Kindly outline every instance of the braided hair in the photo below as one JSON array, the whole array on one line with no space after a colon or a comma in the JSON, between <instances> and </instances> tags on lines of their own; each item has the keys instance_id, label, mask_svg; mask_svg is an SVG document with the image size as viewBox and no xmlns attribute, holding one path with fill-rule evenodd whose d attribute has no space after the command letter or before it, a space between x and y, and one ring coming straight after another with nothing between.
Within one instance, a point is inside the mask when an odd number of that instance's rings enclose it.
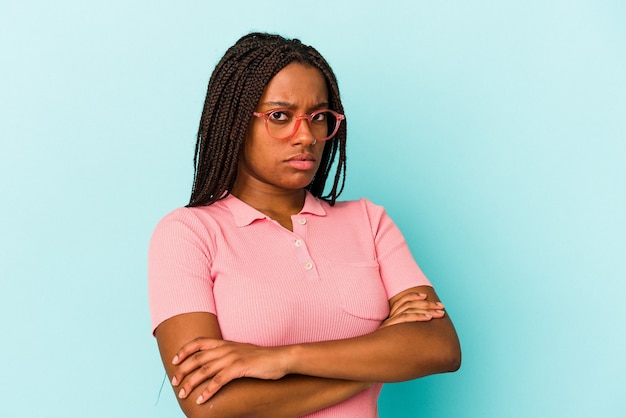
<instances>
[{"instance_id":1,"label":"braided hair","mask_svg":"<svg viewBox=\"0 0 626 418\"><path fill-rule=\"evenodd\" d=\"M235 182L239 156L252 115L269 81L288 64L295 62L313 66L321 72L326 81L331 109L344 114L336 78L330 66L317 50L294 39L290 40L277 35L262 33L251 33L240 38L225 54L215 68L210 78L197 136L194 159L194 182L188 207L209 205L227 196ZM332 206L343 189L345 181L346 155L346 125L344 121L340 126L336 136L325 145L319 168L307 188L314 196L327 200ZM339 154L332 186L327 195L322 196L337 153Z\"/></svg>"}]
</instances>

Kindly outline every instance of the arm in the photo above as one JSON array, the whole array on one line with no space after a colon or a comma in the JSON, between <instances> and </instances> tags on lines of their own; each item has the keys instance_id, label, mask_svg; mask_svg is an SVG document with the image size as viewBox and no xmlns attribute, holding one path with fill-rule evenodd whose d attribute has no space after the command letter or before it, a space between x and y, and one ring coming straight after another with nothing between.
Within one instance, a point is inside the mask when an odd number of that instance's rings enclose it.
<instances>
[{"instance_id":1,"label":"arm","mask_svg":"<svg viewBox=\"0 0 626 418\"><path fill-rule=\"evenodd\" d=\"M209 273L214 249L212 236L205 236L207 229L190 210L185 208L172 213L159 223L152 238L149 255L149 285L150 303L155 331L164 364L170 379L177 375L179 379L175 392L185 389L185 396L179 402L184 412L189 416L227 416L248 414L258 416L293 416L305 414L340 402L369 387L371 383L292 375L278 380L238 379L227 385L205 405L196 406L196 400L207 384L212 375L196 380L205 373L204 365L190 369L188 363L177 365L172 364L172 360L182 346L205 339L223 342L217 320L211 313L215 308L212 298L212 284ZM393 304L390 317L381 326L386 326L409 320L426 320L430 318L412 319L410 310L396 309ZM178 314L181 312L197 312L186 314ZM434 312L431 318L438 318ZM176 306L172 306L175 299Z\"/></svg>"},{"instance_id":2,"label":"arm","mask_svg":"<svg viewBox=\"0 0 626 418\"><path fill-rule=\"evenodd\" d=\"M411 319L412 315L423 316L423 313L408 311L400 314L406 317L394 326L384 326L371 334L347 339L270 348L266 348L217 340L196 339L183 347L176 355L176 362L181 365L175 375L175 383L180 383L180 388L186 392L203 387L205 391L200 391L203 400L209 399L230 381L244 377L253 377L261 379L277 379L285 375L294 374L368 382L390 382L408 380L432 374L458 370L461 360L460 345L452 323L447 315L433 314L439 321L413 322L421 319ZM433 289L428 286L420 286L402 292L391 299L392 311L397 302L412 293L424 293L432 304L439 301Z\"/></svg>"},{"instance_id":3,"label":"arm","mask_svg":"<svg viewBox=\"0 0 626 418\"><path fill-rule=\"evenodd\" d=\"M455 371L460 367L461 358L460 343L451 321L447 315L436 321L407 322L381 328L370 334L350 339L298 345L285 348L287 358L288 372L340 379L344 378L362 381L393 382L413 379L433 374ZM429 300L439 301L433 288L426 286L406 290L393 298L391 302L407 293L418 292L427 294Z\"/></svg>"},{"instance_id":4,"label":"arm","mask_svg":"<svg viewBox=\"0 0 626 418\"><path fill-rule=\"evenodd\" d=\"M188 417L270 416L275 417L297 417L336 404L372 385L366 382L358 382L305 376L291 375L278 380L238 379L228 384L207 402L198 406L195 402L204 388L186 389L190 392L183 398L178 397L181 408ZM222 339L216 317L212 314L199 312L180 315L170 318L157 327L155 333L165 368L170 379L177 373L180 366L172 364L172 360L182 346L190 341L200 338ZM177 395L182 388L187 388L185 379L181 379L182 384L174 388Z\"/></svg>"}]
</instances>

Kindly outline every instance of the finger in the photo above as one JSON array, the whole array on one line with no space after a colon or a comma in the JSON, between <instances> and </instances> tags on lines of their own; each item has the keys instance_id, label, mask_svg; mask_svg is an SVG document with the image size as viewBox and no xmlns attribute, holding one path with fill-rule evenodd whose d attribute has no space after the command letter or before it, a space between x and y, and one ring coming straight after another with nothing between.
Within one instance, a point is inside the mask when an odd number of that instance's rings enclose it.
<instances>
[{"instance_id":1,"label":"finger","mask_svg":"<svg viewBox=\"0 0 626 418\"><path fill-rule=\"evenodd\" d=\"M444 305L438 302L416 301L417 302L406 303L399 312L404 312L417 310L434 311L439 310L444 311Z\"/></svg>"},{"instance_id":2,"label":"finger","mask_svg":"<svg viewBox=\"0 0 626 418\"><path fill-rule=\"evenodd\" d=\"M190 375L199 369L203 368L205 369L201 372L205 374L210 370L206 366L212 364L221 358L224 350L220 346L210 350L205 350L197 352L185 358L179 365L171 379L171 383L173 386L177 386Z\"/></svg>"},{"instance_id":3,"label":"finger","mask_svg":"<svg viewBox=\"0 0 626 418\"><path fill-rule=\"evenodd\" d=\"M441 302L432 302L424 300L411 300L409 301L404 301L401 305L397 306L395 310L391 312L389 316L391 317L413 309L434 310L443 310L444 306Z\"/></svg>"},{"instance_id":4,"label":"finger","mask_svg":"<svg viewBox=\"0 0 626 418\"><path fill-rule=\"evenodd\" d=\"M178 393L179 398L185 398L203 383L209 381L217 375L217 373L227 366L228 362L222 359L218 359L218 360L208 363L203 364L193 371L185 376L181 383Z\"/></svg>"},{"instance_id":5,"label":"finger","mask_svg":"<svg viewBox=\"0 0 626 418\"><path fill-rule=\"evenodd\" d=\"M404 295L400 298L394 302L390 308L390 315L393 315L397 311L402 308L402 306L408 303L416 301L421 301L426 299L428 295L421 293L409 293Z\"/></svg>"},{"instance_id":6,"label":"finger","mask_svg":"<svg viewBox=\"0 0 626 418\"><path fill-rule=\"evenodd\" d=\"M420 309L416 310L410 310L405 313L408 314L420 314L429 316L432 318L441 318L445 315L445 311L436 309L435 310L431 309L426 310Z\"/></svg>"},{"instance_id":7,"label":"finger","mask_svg":"<svg viewBox=\"0 0 626 418\"><path fill-rule=\"evenodd\" d=\"M397 315L419 314L428 315L435 318L440 318L446 315L444 310L436 309L427 309L415 308L411 308Z\"/></svg>"},{"instance_id":8,"label":"finger","mask_svg":"<svg viewBox=\"0 0 626 418\"><path fill-rule=\"evenodd\" d=\"M225 385L237 377L242 377L229 372L229 369L224 369L214 376L200 395L196 400L196 403L199 404L203 403L207 401L213 396Z\"/></svg>"},{"instance_id":9,"label":"finger","mask_svg":"<svg viewBox=\"0 0 626 418\"><path fill-rule=\"evenodd\" d=\"M379 328L383 328L389 326L403 323L414 322L427 322L433 319L432 315L421 313L408 313L406 314L402 314L389 319L383 322Z\"/></svg>"},{"instance_id":10,"label":"finger","mask_svg":"<svg viewBox=\"0 0 626 418\"><path fill-rule=\"evenodd\" d=\"M223 344L224 340L205 338L199 337L189 342L182 347L181 348L174 357L172 361L173 364L179 364L183 361L189 356L199 351L205 350L209 350L217 347Z\"/></svg>"},{"instance_id":11,"label":"finger","mask_svg":"<svg viewBox=\"0 0 626 418\"><path fill-rule=\"evenodd\" d=\"M406 311L389 318L382 323L380 328L387 326L401 323L412 322L423 322L441 318L445 316L445 310L433 310L415 309L411 309Z\"/></svg>"}]
</instances>

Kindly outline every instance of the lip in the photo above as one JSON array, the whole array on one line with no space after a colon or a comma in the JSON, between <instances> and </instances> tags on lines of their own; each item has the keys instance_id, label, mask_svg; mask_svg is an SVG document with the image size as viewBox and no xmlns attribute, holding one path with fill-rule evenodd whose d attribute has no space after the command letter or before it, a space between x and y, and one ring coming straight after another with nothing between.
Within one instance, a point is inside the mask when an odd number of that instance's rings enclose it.
<instances>
[{"instance_id":1,"label":"lip","mask_svg":"<svg viewBox=\"0 0 626 418\"><path fill-rule=\"evenodd\" d=\"M300 153L293 156L286 160L286 163L292 167L298 170L310 170L315 167L316 159L314 155L309 153Z\"/></svg>"}]
</instances>

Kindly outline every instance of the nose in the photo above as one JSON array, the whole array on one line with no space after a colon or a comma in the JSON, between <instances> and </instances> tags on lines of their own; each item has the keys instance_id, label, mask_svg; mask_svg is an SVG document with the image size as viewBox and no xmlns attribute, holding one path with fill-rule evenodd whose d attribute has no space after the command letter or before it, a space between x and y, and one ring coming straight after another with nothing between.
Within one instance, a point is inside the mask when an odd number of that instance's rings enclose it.
<instances>
[{"instance_id":1,"label":"nose","mask_svg":"<svg viewBox=\"0 0 626 418\"><path fill-rule=\"evenodd\" d=\"M311 128L308 122L307 115L301 115L297 117L296 122L295 132L292 138L292 143L297 144L303 143L306 144L315 144L316 140L312 133Z\"/></svg>"}]
</instances>

